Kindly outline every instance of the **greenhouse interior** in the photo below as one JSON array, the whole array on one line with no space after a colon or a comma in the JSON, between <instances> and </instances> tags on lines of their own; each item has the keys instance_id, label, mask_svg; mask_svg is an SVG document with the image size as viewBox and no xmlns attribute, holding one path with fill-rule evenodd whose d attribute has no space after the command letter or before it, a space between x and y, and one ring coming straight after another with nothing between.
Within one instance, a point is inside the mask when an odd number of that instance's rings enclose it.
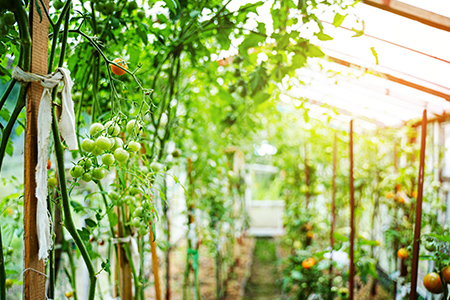
<instances>
[{"instance_id":1,"label":"greenhouse interior","mask_svg":"<svg viewBox=\"0 0 450 300\"><path fill-rule=\"evenodd\" d=\"M450 299L450 2L446 0L162 0L0 0L0 299L143 300L315 300Z\"/></svg>"}]
</instances>

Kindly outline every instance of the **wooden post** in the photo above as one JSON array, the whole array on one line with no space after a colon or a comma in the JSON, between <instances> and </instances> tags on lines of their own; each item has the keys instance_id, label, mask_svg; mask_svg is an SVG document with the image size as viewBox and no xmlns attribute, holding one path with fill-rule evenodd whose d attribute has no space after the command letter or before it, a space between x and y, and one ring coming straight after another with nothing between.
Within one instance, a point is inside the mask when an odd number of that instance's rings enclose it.
<instances>
[{"instance_id":1,"label":"wooden post","mask_svg":"<svg viewBox=\"0 0 450 300\"><path fill-rule=\"evenodd\" d=\"M350 141L349 145L350 155L350 225L351 229L350 234L350 256L349 279L349 299L352 300L354 299L354 275L355 271L354 262L354 238L355 234L354 217L354 210L355 206L354 195L354 184L353 169L354 165L353 158L353 119L350 122Z\"/></svg>"},{"instance_id":2,"label":"wooden post","mask_svg":"<svg viewBox=\"0 0 450 300\"><path fill-rule=\"evenodd\" d=\"M330 275L330 283L329 285L331 290L333 280L331 277L333 270L333 257L332 253L334 249L334 233L336 218L336 202L335 204L336 196L336 176L337 154L337 135L335 131L334 135L333 148L333 164L332 187L332 199L331 208L332 216L330 234L330 246L331 244L330 261L331 259L329 271Z\"/></svg>"},{"instance_id":3,"label":"wooden post","mask_svg":"<svg viewBox=\"0 0 450 300\"><path fill-rule=\"evenodd\" d=\"M410 300L415 300L417 297L417 282L419 262L419 253L421 228L422 214L423 187L424 175L425 156L426 142L427 118L427 112L426 108L423 112L421 138L420 164L419 168L418 185L418 192L416 208L415 226L414 230L413 251L412 264L411 279L411 283Z\"/></svg>"},{"instance_id":4,"label":"wooden post","mask_svg":"<svg viewBox=\"0 0 450 300\"><path fill-rule=\"evenodd\" d=\"M122 243L118 242L117 245L119 278L120 296L121 299L133 299L133 295L132 288L133 288L132 281L131 267L129 262L124 248ZM119 238L125 237L125 233L123 229L123 223L127 222L127 220L123 220L124 213L122 212L122 208L118 207L117 209L118 221L118 234Z\"/></svg>"},{"instance_id":5,"label":"wooden post","mask_svg":"<svg viewBox=\"0 0 450 300\"><path fill-rule=\"evenodd\" d=\"M26 118L25 141L25 148L24 199L24 261L23 284L23 299L28 300L35 300L46 299L45 279L46 281L44 261L38 259L38 245L36 223L36 214L37 200L35 195L36 185L35 179L38 151L37 146L37 124L39 104L43 89L39 82L34 82L30 84L28 97L26 101ZM30 1L30 31L32 39L31 60L31 72L41 74L47 74L48 44L48 21L45 16L41 19L37 11L35 1ZM43 0L44 4L48 7L48 0Z\"/></svg>"},{"instance_id":6,"label":"wooden post","mask_svg":"<svg viewBox=\"0 0 450 300\"><path fill-rule=\"evenodd\" d=\"M156 300L161 300L160 278L159 275L159 264L157 254L157 247L155 237L153 231L153 222L150 222L150 239L151 249L152 261L152 265L154 280L155 292Z\"/></svg>"}]
</instances>

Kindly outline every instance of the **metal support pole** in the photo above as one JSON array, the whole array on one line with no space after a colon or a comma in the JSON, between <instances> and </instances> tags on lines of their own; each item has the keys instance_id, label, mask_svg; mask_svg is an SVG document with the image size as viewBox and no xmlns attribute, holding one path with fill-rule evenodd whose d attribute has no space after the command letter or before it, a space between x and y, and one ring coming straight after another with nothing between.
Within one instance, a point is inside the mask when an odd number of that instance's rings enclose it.
<instances>
[{"instance_id":1,"label":"metal support pole","mask_svg":"<svg viewBox=\"0 0 450 300\"><path fill-rule=\"evenodd\" d=\"M411 277L411 283L410 300L416 300L417 296L417 282L419 262L419 253L421 228L422 214L423 187L424 177L425 154L426 144L427 117L426 108L423 112L422 124L421 137L421 142L420 161L418 181L418 193L416 207L416 212L414 233L413 248L412 266Z\"/></svg>"},{"instance_id":2,"label":"metal support pole","mask_svg":"<svg viewBox=\"0 0 450 300\"><path fill-rule=\"evenodd\" d=\"M354 276L355 272L354 259L354 239L355 235L354 214L355 203L354 198L354 183L353 170L354 166L353 157L353 119L350 122L350 142L349 146L350 154L350 225L351 229L350 236L350 256L349 279L349 300L354 300Z\"/></svg>"}]
</instances>

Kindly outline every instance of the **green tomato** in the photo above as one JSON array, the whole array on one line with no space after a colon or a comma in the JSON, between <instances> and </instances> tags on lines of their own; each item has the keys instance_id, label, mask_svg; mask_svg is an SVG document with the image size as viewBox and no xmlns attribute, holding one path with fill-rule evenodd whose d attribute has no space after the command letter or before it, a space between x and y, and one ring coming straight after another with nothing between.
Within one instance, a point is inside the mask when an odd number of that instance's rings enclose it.
<instances>
[{"instance_id":1,"label":"green tomato","mask_svg":"<svg viewBox=\"0 0 450 300\"><path fill-rule=\"evenodd\" d=\"M110 149L114 151L115 149L123 147L123 140L119 137L114 137L113 140L114 138L114 143L112 148Z\"/></svg>"},{"instance_id":2,"label":"green tomato","mask_svg":"<svg viewBox=\"0 0 450 300\"><path fill-rule=\"evenodd\" d=\"M96 148L95 146L91 153L96 156L98 156L102 154L103 154L104 150L96 146Z\"/></svg>"},{"instance_id":3,"label":"green tomato","mask_svg":"<svg viewBox=\"0 0 450 300\"><path fill-rule=\"evenodd\" d=\"M114 155L115 159L119 162L126 162L129 158L129 153L125 150L122 148L118 148L114 151Z\"/></svg>"},{"instance_id":4,"label":"green tomato","mask_svg":"<svg viewBox=\"0 0 450 300\"><path fill-rule=\"evenodd\" d=\"M92 140L88 138L85 138L81 143L81 149L86 152L92 152L95 147L95 142Z\"/></svg>"},{"instance_id":5,"label":"green tomato","mask_svg":"<svg viewBox=\"0 0 450 300\"><path fill-rule=\"evenodd\" d=\"M56 187L57 183L57 178L54 176L50 177L48 179L48 185L51 187Z\"/></svg>"},{"instance_id":6,"label":"green tomato","mask_svg":"<svg viewBox=\"0 0 450 300\"><path fill-rule=\"evenodd\" d=\"M135 217L139 217L143 215L144 209L141 207L136 207L135 212L134 210L134 215Z\"/></svg>"},{"instance_id":7,"label":"green tomato","mask_svg":"<svg viewBox=\"0 0 450 300\"><path fill-rule=\"evenodd\" d=\"M140 143L134 141L130 141L128 145L128 150L132 152L137 152L139 151L141 147Z\"/></svg>"},{"instance_id":8,"label":"green tomato","mask_svg":"<svg viewBox=\"0 0 450 300\"><path fill-rule=\"evenodd\" d=\"M92 172L92 177L97 180L99 180L103 179L106 175L106 170L104 168L98 167L96 168L94 168Z\"/></svg>"},{"instance_id":9,"label":"green tomato","mask_svg":"<svg viewBox=\"0 0 450 300\"><path fill-rule=\"evenodd\" d=\"M147 228L146 226L142 226L142 224L140 228L139 226L138 233L139 235L143 235L142 236L147 234L148 232L147 233Z\"/></svg>"},{"instance_id":10,"label":"green tomato","mask_svg":"<svg viewBox=\"0 0 450 300\"><path fill-rule=\"evenodd\" d=\"M430 252L436 251L437 247L436 247L435 243L434 243L431 241L426 241L424 244L425 249Z\"/></svg>"},{"instance_id":11,"label":"green tomato","mask_svg":"<svg viewBox=\"0 0 450 300\"><path fill-rule=\"evenodd\" d=\"M118 124L112 121L109 121L105 123L105 126L107 130L108 131L106 132L112 136L117 136L120 132L120 128Z\"/></svg>"},{"instance_id":12,"label":"green tomato","mask_svg":"<svg viewBox=\"0 0 450 300\"><path fill-rule=\"evenodd\" d=\"M119 198L119 194L118 193L114 191L110 191L108 194L108 196L112 201L113 199L113 201L118 199Z\"/></svg>"},{"instance_id":13,"label":"green tomato","mask_svg":"<svg viewBox=\"0 0 450 300\"><path fill-rule=\"evenodd\" d=\"M133 204L135 202L136 198L132 196L128 196L130 195L126 196L125 196L123 200L125 202L123 203L129 204Z\"/></svg>"},{"instance_id":14,"label":"green tomato","mask_svg":"<svg viewBox=\"0 0 450 300\"><path fill-rule=\"evenodd\" d=\"M83 166L85 170L86 170L90 169L92 165L92 161L91 160L87 158L84 158L77 163L82 166Z\"/></svg>"},{"instance_id":15,"label":"green tomato","mask_svg":"<svg viewBox=\"0 0 450 300\"><path fill-rule=\"evenodd\" d=\"M3 16L3 24L8 25L6 26L11 26L15 24L16 22L15 18L14 13L10 12L6 12Z\"/></svg>"},{"instance_id":16,"label":"green tomato","mask_svg":"<svg viewBox=\"0 0 450 300\"><path fill-rule=\"evenodd\" d=\"M95 144L96 148L99 148L103 150L109 150L112 146L111 140L108 138L104 136L101 136L96 139Z\"/></svg>"},{"instance_id":17,"label":"green tomato","mask_svg":"<svg viewBox=\"0 0 450 300\"><path fill-rule=\"evenodd\" d=\"M102 160L103 164L107 165L105 166L110 166L114 164L115 160L114 155L110 153L109 153L102 155Z\"/></svg>"},{"instance_id":18,"label":"green tomato","mask_svg":"<svg viewBox=\"0 0 450 300\"><path fill-rule=\"evenodd\" d=\"M177 148L172 152L172 157L177 158L181 156L181 150Z\"/></svg>"},{"instance_id":19,"label":"green tomato","mask_svg":"<svg viewBox=\"0 0 450 300\"><path fill-rule=\"evenodd\" d=\"M140 193L141 191L140 189L134 186L132 187L131 187L129 191L130 195L135 195Z\"/></svg>"},{"instance_id":20,"label":"green tomato","mask_svg":"<svg viewBox=\"0 0 450 300\"><path fill-rule=\"evenodd\" d=\"M75 167L74 165L70 171L70 175L74 178L78 178L82 176L84 172L84 169L79 165L75 165Z\"/></svg>"},{"instance_id":21,"label":"green tomato","mask_svg":"<svg viewBox=\"0 0 450 300\"><path fill-rule=\"evenodd\" d=\"M92 137L96 137L104 130L104 126L100 123L93 123L90 127L89 132Z\"/></svg>"},{"instance_id":22,"label":"green tomato","mask_svg":"<svg viewBox=\"0 0 450 300\"><path fill-rule=\"evenodd\" d=\"M155 161L150 164L150 168L155 172L161 171L162 170L164 166L162 164Z\"/></svg>"},{"instance_id":23,"label":"green tomato","mask_svg":"<svg viewBox=\"0 0 450 300\"><path fill-rule=\"evenodd\" d=\"M144 11L138 11L137 13L137 17L142 20L142 18L143 20L146 16Z\"/></svg>"},{"instance_id":24,"label":"green tomato","mask_svg":"<svg viewBox=\"0 0 450 300\"><path fill-rule=\"evenodd\" d=\"M117 8L115 4L113 3L115 2L110 2L105 4L105 14L110 15L115 11L117 10Z\"/></svg>"},{"instance_id":25,"label":"green tomato","mask_svg":"<svg viewBox=\"0 0 450 300\"><path fill-rule=\"evenodd\" d=\"M63 8L64 4L62 1L58 0L56 1L54 1L53 6L56 10L61 10L59 9Z\"/></svg>"},{"instance_id":26,"label":"green tomato","mask_svg":"<svg viewBox=\"0 0 450 300\"><path fill-rule=\"evenodd\" d=\"M14 249L12 247L8 247L6 253L8 255L12 255L14 253Z\"/></svg>"},{"instance_id":27,"label":"green tomato","mask_svg":"<svg viewBox=\"0 0 450 300\"><path fill-rule=\"evenodd\" d=\"M9 278L5 280L5 284L7 289L11 288L13 285L13 280Z\"/></svg>"},{"instance_id":28,"label":"green tomato","mask_svg":"<svg viewBox=\"0 0 450 300\"><path fill-rule=\"evenodd\" d=\"M138 134L141 128L141 124L134 119L132 120L131 120L127 123L126 128L127 133L131 135L132 134Z\"/></svg>"},{"instance_id":29,"label":"green tomato","mask_svg":"<svg viewBox=\"0 0 450 300\"><path fill-rule=\"evenodd\" d=\"M141 223L141 220L138 218L136 217L132 219L131 222L130 222L132 226L137 228L140 227Z\"/></svg>"},{"instance_id":30,"label":"green tomato","mask_svg":"<svg viewBox=\"0 0 450 300\"><path fill-rule=\"evenodd\" d=\"M92 179L92 174L89 172L85 173L84 173L82 177L82 180L86 182L90 182Z\"/></svg>"},{"instance_id":31,"label":"green tomato","mask_svg":"<svg viewBox=\"0 0 450 300\"><path fill-rule=\"evenodd\" d=\"M134 107L129 111L130 116L136 117L139 113L139 109Z\"/></svg>"},{"instance_id":32,"label":"green tomato","mask_svg":"<svg viewBox=\"0 0 450 300\"><path fill-rule=\"evenodd\" d=\"M129 1L128 7L127 7L129 11L132 11L138 8L138 5L136 1L131 1L130 3Z\"/></svg>"}]
</instances>

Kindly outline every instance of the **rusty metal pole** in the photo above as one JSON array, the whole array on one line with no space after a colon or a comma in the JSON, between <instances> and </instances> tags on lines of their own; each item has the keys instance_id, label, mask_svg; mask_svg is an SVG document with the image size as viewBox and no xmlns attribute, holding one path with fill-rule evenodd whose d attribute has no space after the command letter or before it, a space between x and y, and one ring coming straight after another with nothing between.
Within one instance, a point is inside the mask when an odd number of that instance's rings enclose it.
<instances>
[{"instance_id":1,"label":"rusty metal pole","mask_svg":"<svg viewBox=\"0 0 450 300\"><path fill-rule=\"evenodd\" d=\"M354 235L355 237L354 214L355 205L354 196L354 183L353 170L354 166L353 157L353 119L350 122L350 140L349 144L350 160L350 215L350 229L351 227L350 236L350 252L349 281L349 299L352 300L354 299L354 276L355 272L354 261Z\"/></svg>"},{"instance_id":2,"label":"rusty metal pole","mask_svg":"<svg viewBox=\"0 0 450 300\"><path fill-rule=\"evenodd\" d=\"M43 91L43 88L39 82L31 82L29 89L29 93L26 102L25 156L24 191L24 261L23 284L23 300L37 300L46 299L45 290L45 286L46 278L44 261L38 259L38 246L36 222L36 216L37 200L35 195L36 185L36 180L35 178L38 152L37 147L37 124L40 99ZM47 74L48 44L48 20L44 17L41 19L37 10L35 1L30 1L29 24L32 41L31 56L31 72L41 74ZM48 9L48 0L44 0L44 3Z\"/></svg>"},{"instance_id":3,"label":"rusty metal pole","mask_svg":"<svg viewBox=\"0 0 450 300\"><path fill-rule=\"evenodd\" d=\"M427 119L427 111L426 108L423 112L422 124L421 137L421 142L420 161L418 181L418 193L416 206L415 227L414 231L413 250L412 264L411 279L411 283L410 300L416 300L417 296L417 290L416 292L418 275L419 259L420 236L421 232L422 211L423 189L424 175L425 159L426 141Z\"/></svg>"}]
</instances>

